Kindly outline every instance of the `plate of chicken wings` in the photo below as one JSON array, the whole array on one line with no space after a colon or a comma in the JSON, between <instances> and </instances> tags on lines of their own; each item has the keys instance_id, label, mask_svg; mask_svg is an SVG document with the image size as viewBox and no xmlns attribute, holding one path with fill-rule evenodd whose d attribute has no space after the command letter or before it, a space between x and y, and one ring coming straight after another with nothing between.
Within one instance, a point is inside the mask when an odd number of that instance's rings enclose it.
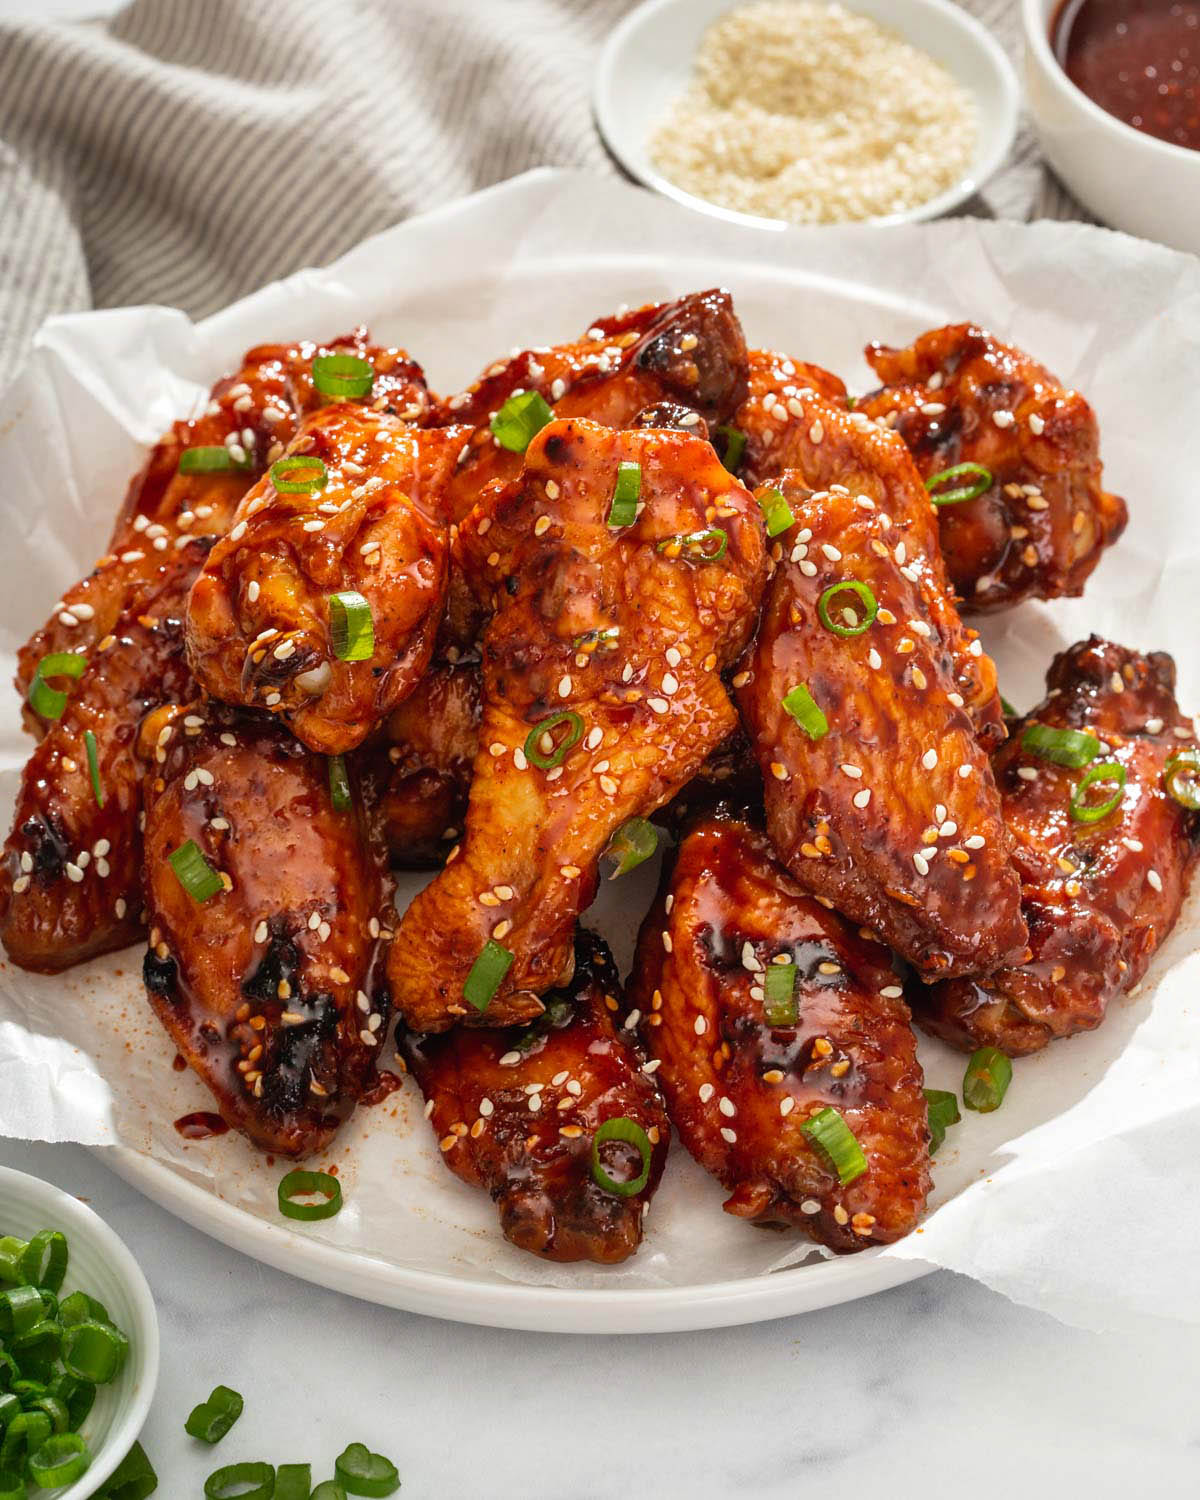
<instances>
[{"instance_id":1,"label":"plate of chicken wings","mask_svg":"<svg viewBox=\"0 0 1200 1500\"><path fill-rule=\"evenodd\" d=\"M426 1171L451 1175L517 1256L565 1268L525 1297L556 1297L581 1265L602 1327L605 1282L650 1249L660 1184L685 1164L705 1212L783 1252L832 1256L761 1280L829 1277L862 1257L858 1291L920 1268L871 1256L917 1231L960 1108L996 1111L1018 1059L1088 1030L1140 983L1181 913L1200 839L1200 751L1167 654L1091 632L1045 649L1045 689L1020 712L1003 698L987 631L1043 601L1077 597L1138 513L1107 487L1094 408L1028 349L980 323L891 316L908 334L867 343L869 379L852 389L801 336L742 317L739 277L642 300L632 271L628 299L553 332L514 298L508 349L446 386L423 350L359 322L296 330L293 308L272 340L230 349L204 397L143 453L98 560L63 590L17 652L16 681L30 744L3 853L0 935L10 966L39 975L98 974L126 949L150 1049L187 1080L192 1153L227 1149L273 1180L296 1161L342 1178L355 1215L353 1132L402 1133ZM354 1255L247 1210L228 1174L222 1184L127 1151L121 1168L201 1226L319 1279L360 1291ZM928 1088L917 1040L960 1054L964 1097ZM456 1313L414 1282L379 1299Z\"/></svg>"}]
</instances>

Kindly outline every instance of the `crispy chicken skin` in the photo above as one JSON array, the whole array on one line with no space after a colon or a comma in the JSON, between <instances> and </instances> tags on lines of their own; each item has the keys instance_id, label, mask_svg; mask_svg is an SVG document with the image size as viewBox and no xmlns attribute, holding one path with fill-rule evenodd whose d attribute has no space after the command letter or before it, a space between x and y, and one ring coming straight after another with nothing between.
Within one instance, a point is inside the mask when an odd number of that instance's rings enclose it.
<instances>
[{"instance_id":1,"label":"crispy chicken skin","mask_svg":"<svg viewBox=\"0 0 1200 1500\"><path fill-rule=\"evenodd\" d=\"M786 404L802 391L815 394L838 406L844 406L847 394L845 385L837 376L817 366L771 351L752 349L748 355L748 391L732 422L745 438L745 447L737 472L750 487L757 486L788 465L778 458L781 427L792 414Z\"/></svg>"},{"instance_id":2,"label":"crispy chicken skin","mask_svg":"<svg viewBox=\"0 0 1200 1500\"><path fill-rule=\"evenodd\" d=\"M460 530L471 583L495 612L483 638L483 716L463 839L441 874L411 903L390 953L389 976L396 1003L413 1031L442 1030L458 1021L497 1025L530 1019L542 1010L539 996L559 981L570 962L575 920L595 892L597 861L615 830L630 817L648 815L677 793L737 722L720 674L743 648L756 616L766 569L762 528L754 498L721 466L710 443L674 431L616 431L582 420L551 422L529 444L522 480L490 490ZM509 971L483 1015L464 1000L463 983L489 938L515 955ZM630 526L609 526L608 519L621 462L640 465L640 514ZM711 560L677 540L714 529L723 533L722 554ZM556 719L557 727L530 738L536 726Z\"/></svg>"},{"instance_id":3,"label":"crispy chicken skin","mask_svg":"<svg viewBox=\"0 0 1200 1500\"><path fill-rule=\"evenodd\" d=\"M427 1111L447 1167L468 1184L486 1189L496 1202L505 1238L520 1248L554 1261L620 1262L635 1252L641 1240L644 1215L657 1187L666 1158L670 1130L658 1085L646 1074L629 1033L616 1031L614 1011L619 1008L620 982L608 950L601 939L582 929L575 940L574 976L567 987L546 994L546 1013L525 1030L457 1029L439 1036L406 1035L399 1041L403 1054L427 1101ZM625 1117L645 1130L652 1147L649 1181L638 1193L623 1197L603 1189L592 1177L592 1138L604 1120ZM643 1169L637 1148L616 1141L600 1146L601 1167L616 1181L630 1181Z\"/></svg>"},{"instance_id":4,"label":"crispy chicken skin","mask_svg":"<svg viewBox=\"0 0 1200 1500\"><path fill-rule=\"evenodd\" d=\"M750 465L755 482L772 482L785 471L794 471L791 482L821 492L840 490L864 500L889 519L894 558L909 581L917 585L929 616L950 656L955 689L962 697L979 736L989 748L1005 738L994 665L983 653L976 631L963 628L948 581L939 543L936 511L901 439L858 411L846 411L843 406L801 386L786 397L772 392L750 398L739 411L738 424L747 435L747 452L774 434L769 445L770 463ZM825 565L819 551L812 547L806 560L809 566ZM796 539L790 531L780 542ZM806 524L801 510L800 528Z\"/></svg>"},{"instance_id":5,"label":"crispy chicken skin","mask_svg":"<svg viewBox=\"0 0 1200 1500\"><path fill-rule=\"evenodd\" d=\"M928 1135L923 1080L907 1010L888 950L857 933L843 918L814 901L774 858L767 838L739 820L704 819L684 838L641 930L628 1000L667 1099L668 1111L687 1150L731 1192L725 1210L760 1224L797 1226L824 1245L842 1253L897 1239L914 1229L929 1190ZM840 1112L866 1157L868 1170L845 1186L800 1128L824 1106ZM782 954L796 965L797 1023L772 1027L764 1016L763 969Z\"/></svg>"},{"instance_id":6,"label":"crispy chicken skin","mask_svg":"<svg viewBox=\"0 0 1200 1500\"><path fill-rule=\"evenodd\" d=\"M192 591L188 615L188 651L198 683L221 701L276 711L308 747L330 755L353 749L418 682L430 659L446 595L449 542L441 511L443 489L463 438L459 429L416 430L397 417L338 402L306 418L286 457L321 460L328 482L302 493L281 492L268 474L244 498L229 534L216 545ZM332 640L329 595L353 590L367 599L373 624L373 650L366 660L339 660ZM283 481L288 485L305 480L301 473Z\"/></svg>"},{"instance_id":7,"label":"crispy chicken skin","mask_svg":"<svg viewBox=\"0 0 1200 1500\"><path fill-rule=\"evenodd\" d=\"M746 346L728 291L714 289L598 319L576 343L523 351L489 366L477 382L438 405L433 419L443 423L470 423L475 429L447 492L450 520L460 521L472 508L484 484L493 479L513 480L521 473L521 455L497 445L490 428L490 418L517 392L536 389L561 417L583 417L618 429L630 426L641 409L663 402L690 410L711 426L728 420L746 392Z\"/></svg>"},{"instance_id":8,"label":"crispy chicken skin","mask_svg":"<svg viewBox=\"0 0 1200 1500\"><path fill-rule=\"evenodd\" d=\"M390 888L355 812L333 809L326 758L304 749L278 721L214 705L163 709L148 729L157 746L146 784L146 899L151 930L144 975L151 1003L177 1048L213 1092L222 1115L262 1149L297 1157L324 1147L374 1079L379 1037L385 1033L390 1009L375 952L381 922L391 919ZM200 903L177 878L168 856L192 839L210 866L229 880L228 888Z\"/></svg>"},{"instance_id":9,"label":"crispy chicken skin","mask_svg":"<svg viewBox=\"0 0 1200 1500\"><path fill-rule=\"evenodd\" d=\"M1177 920L1200 845L1200 815L1183 808L1165 789L1162 772L1170 757L1195 744L1192 728L1175 703L1175 665L1163 652L1144 655L1093 636L1055 657L1047 678L1049 696L1023 720L994 760L1020 877L1032 957L1022 966L1005 968L986 979L949 981L912 995L920 1025L966 1051L991 1044L1013 1056L1034 1052L1054 1039L1099 1026L1111 997L1134 988ZM1115 760L1125 768L1126 780L1119 807L1098 822L1073 821L1069 802L1085 771L1055 765L1021 746L1022 733L1034 724L1092 732L1102 742L1095 763ZM1101 803L1116 790L1114 782L1097 785L1094 800Z\"/></svg>"},{"instance_id":10,"label":"crispy chicken skin","mask_svg":"<svg viewBox=\"0 0 1200 1500\"><path fill-rule=\"evenodd\" d=\"M1080 595L1104 548L1119 539L1128 518L1124 500L1103 490L1096 414L1078 392L1065 389L1054 375L1023 352L973 325L963 324L928 331L905 349L870 344L865 355L885 386L860 401L860 409L894 427L910 449L923 480L964 461L984 465L994 477L990 487L975 499L939 507L941 542L951 580L967 608L984 612L1008 607L1026 598Z\"/></svg>"}]
</instances>

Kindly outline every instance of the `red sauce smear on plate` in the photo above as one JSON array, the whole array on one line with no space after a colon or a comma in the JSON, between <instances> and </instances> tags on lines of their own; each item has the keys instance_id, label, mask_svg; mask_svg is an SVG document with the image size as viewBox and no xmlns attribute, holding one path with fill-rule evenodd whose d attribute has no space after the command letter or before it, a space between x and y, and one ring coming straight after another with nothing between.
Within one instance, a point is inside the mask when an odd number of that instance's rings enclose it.
<instances>
[{"instance_id":1,"label":"red sauce smear on plate","mask_svg":"<svg viewBox=\"0 0 1200 1500\"><path fill-rule=\"evenodd\" d=\"M1178 146L1200 150L1200 0L1062 0L1051 27L1051 41L1058 61L1072 82L1101 108L1137 130Z\"/></svg>"},{"instance_id":2,"label":"red sauce smear on plate","mask_svg":"<svg viewBox=\"0 0 1200 1500\"><path fill-rule=\"evenodd\" d=\"M222 1135L230 1129L227 1123L218 1113L199 1111L181 1117L174 1121L174 1127L180 1135L189 1140L203 1140Z\"/></svg>"}]
</instances>

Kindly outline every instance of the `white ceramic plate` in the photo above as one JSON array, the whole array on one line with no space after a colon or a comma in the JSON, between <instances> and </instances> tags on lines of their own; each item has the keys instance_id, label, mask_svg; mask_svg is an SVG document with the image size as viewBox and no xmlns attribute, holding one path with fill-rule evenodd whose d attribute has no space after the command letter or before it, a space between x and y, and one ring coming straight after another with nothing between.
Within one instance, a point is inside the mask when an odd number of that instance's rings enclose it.
<instances>
[{"instance_id":1,"label":"white ceramic plate","mask_svg":"<svg viewBox=\"0 0 1200 1500\"><path fill-rule=\"evenodd\" d=\"M592 102L597 125L611 152L631 175L653 189L688 206L740 224L775 230L785 228L783 221L726 209L682 190L662 175L650 158L648 143L673 100L686 89L702 34L713 21L745 0L646 0L614 29L602 52L595 75ZM988 30L949 0L847 0L846 7L884 24L942 64L975 101L979 132L974 157L968 172L949 189L911 210L869 221L875 226L920 221L950 212L971 197L1003 162L1015 134L1020 98L1019 84L1009 60Z\"/></svg>"}]
</instances>

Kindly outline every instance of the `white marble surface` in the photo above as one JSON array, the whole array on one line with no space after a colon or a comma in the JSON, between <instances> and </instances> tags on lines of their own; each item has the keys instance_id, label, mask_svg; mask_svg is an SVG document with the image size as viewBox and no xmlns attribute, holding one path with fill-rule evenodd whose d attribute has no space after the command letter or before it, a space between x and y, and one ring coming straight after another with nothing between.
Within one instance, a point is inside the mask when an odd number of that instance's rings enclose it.
<instances>
[{"instance_id":1,"label":"white marble surface","mask_svg":"<svg viewBox=\"0 0 1200 1500\"><path fill-rule=\"evenodd\" d=\"M158 1303L163 1338L163 1375L143 1440L159 1471L161 1500L200 1500L203 1476L219 1462L181 1432L185 1414L219 1382L246 1395L246 1415L218 1450L220 1460L313 1461L314 1479L329 1475L333 1458L348 1441L363 1439L394 1457L407 1500L525 1500L536 1492L578 1500L777 1500L867 1493L982 1500L1137 1496L1154 1489L1191 1497L1200 1489L1200 1346L1193 1331L1165 1324L1122 1338L1073 1331L946 1272L862 1301L799 1318L698 1334L586 1339L479 1329L376 1308L264 1268L169 1217L81 1148L2 1141L0 1163L36 1174L86 1199L120 1233L142 1264Z\"/></svg>"}]
</instances>

